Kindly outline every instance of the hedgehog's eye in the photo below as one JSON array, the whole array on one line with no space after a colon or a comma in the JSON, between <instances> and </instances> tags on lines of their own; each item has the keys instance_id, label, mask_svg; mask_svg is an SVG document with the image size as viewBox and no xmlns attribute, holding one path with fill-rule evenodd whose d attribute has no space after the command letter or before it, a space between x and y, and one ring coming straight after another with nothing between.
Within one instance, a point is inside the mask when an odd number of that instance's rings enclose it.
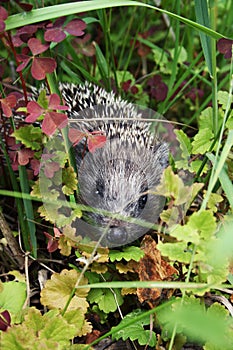
<instances>
[{"instance_id":1,"label":"hedgehog's eye","mask_svg":"<svg viewBox=\"0 0 233 350\"><path fill-rule=\"evenodd\" d=\"M96 182L96 191L95 193L99 195L99 196L103 198L104 197L105 185L103 179L98 179Z\"/></svg>"},{"instance_id":2,"label":"hedgehog's eye","mask_svg":"<svg viewBox=\"0 0 233 350\"><path fill-rule=\"evenodd\" d=\"M138 206L140 210L144 209L144 208L146 204L148 195L147 194L143 194L139 199L138 202Z\"/></svg>"},{"instance_id":3,"label":"hedgehog's eye","mask_svg":"<svg viewBox=\"0 0 233 350\"><path fill-rule=\"evenodd\" d=\"M148 188L147 183L143 183L141 187L141 192L140 190L141 195L138 200L138 208L140 211L143 210L147 202L148 197L147 190L148 192Z\"/></svg>"}]
</instances>

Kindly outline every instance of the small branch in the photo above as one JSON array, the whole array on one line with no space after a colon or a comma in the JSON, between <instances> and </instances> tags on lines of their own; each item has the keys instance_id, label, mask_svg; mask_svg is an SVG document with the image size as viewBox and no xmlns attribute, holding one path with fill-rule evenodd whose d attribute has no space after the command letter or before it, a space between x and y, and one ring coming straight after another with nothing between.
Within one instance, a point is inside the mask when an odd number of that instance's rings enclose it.
<instances>
[{"instance_id":1,"label":"small branch","mask_svg":"<svg viewBox=\"0 0 233 350\"><path fill-rule=\"evenodd\" d=\"M19 265L20 270L24 265L24 258L16 240L14 237L12 232L8 225L2 212L0 208L0 230L5 238L10 249L13 255L14 259L16 259L16 260Z\"/></svg>"}]
</instances>

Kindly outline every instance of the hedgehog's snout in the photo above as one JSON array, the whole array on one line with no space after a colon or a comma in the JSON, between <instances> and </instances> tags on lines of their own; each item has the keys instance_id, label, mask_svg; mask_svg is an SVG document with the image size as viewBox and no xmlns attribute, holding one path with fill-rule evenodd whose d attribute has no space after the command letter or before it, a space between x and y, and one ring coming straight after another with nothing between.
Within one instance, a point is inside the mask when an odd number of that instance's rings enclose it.
<instances>
[{"instance_id":1,"label":"hedgehog's snout","mask_svg":"<svg viewBox=\"0 0 233 350\"><path fill-rule=\"evenodd\" d=\"M108 231L107 235L106 236L108 242L112 244L118 244L116 245L122 244L126 244L128 240L128 234L125 228L120 226L111 226Z\"/></svg>"}]
</instances>

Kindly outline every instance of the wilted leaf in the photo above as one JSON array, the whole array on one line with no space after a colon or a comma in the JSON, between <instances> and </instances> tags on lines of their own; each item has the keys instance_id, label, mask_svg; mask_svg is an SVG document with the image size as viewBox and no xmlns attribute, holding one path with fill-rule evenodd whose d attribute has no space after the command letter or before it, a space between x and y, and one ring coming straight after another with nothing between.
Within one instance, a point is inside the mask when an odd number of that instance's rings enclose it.
<instances>
[{"instance_id":1,"label":"wilted leaf","mask_svg":"<svg viewBox=\"0 0 233 350\"><path fill-rule=\"evenodd\" d=\"M142 239L141 248L144 252L144 257L140 259L137 267L137 271L139 276L140 281L156 281L171 280L171 276L177 273L177 270L168 263L163 259L162 259L160 251L156 248L156 243L151 236L147 235ZM152 308L155 306L156 300L160 297L161 293L161 289L155 288L138 288L137 293L139 300L142 303L146 301Z\"/></svg>"}]
</instances>

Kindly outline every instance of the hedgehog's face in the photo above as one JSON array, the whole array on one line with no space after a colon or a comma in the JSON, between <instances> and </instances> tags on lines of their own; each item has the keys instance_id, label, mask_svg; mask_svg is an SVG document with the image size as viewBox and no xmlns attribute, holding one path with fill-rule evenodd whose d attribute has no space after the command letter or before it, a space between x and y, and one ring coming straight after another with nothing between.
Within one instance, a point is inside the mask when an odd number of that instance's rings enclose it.
<instances>
[{"instance_id":1,"label":"hedgehog's face","mask_svg":"<svg viewBox=\"0 0 233 350\"><path fill-rule=\"evenodd\" d=\"M100 231L106 230L104 242L108 245L113 246L126 244L138 238L143 234L145 229L134 222L130 219L141 219L154 223L157 219L163 205L163 200L161 205L161 197L154 196L147 191L154 190L160 179L163 167L160 163L156 153L149 149L136 149L136 147L128 147L127 144L118 144L117 140L112 141L102 149L97 150L95 154L88 154L81 165L79 171L79 180L81 199L85 204L98 209L99 212L89 213L86 220L94 226L98 227Z\"/></svg>"}]
</instances>

